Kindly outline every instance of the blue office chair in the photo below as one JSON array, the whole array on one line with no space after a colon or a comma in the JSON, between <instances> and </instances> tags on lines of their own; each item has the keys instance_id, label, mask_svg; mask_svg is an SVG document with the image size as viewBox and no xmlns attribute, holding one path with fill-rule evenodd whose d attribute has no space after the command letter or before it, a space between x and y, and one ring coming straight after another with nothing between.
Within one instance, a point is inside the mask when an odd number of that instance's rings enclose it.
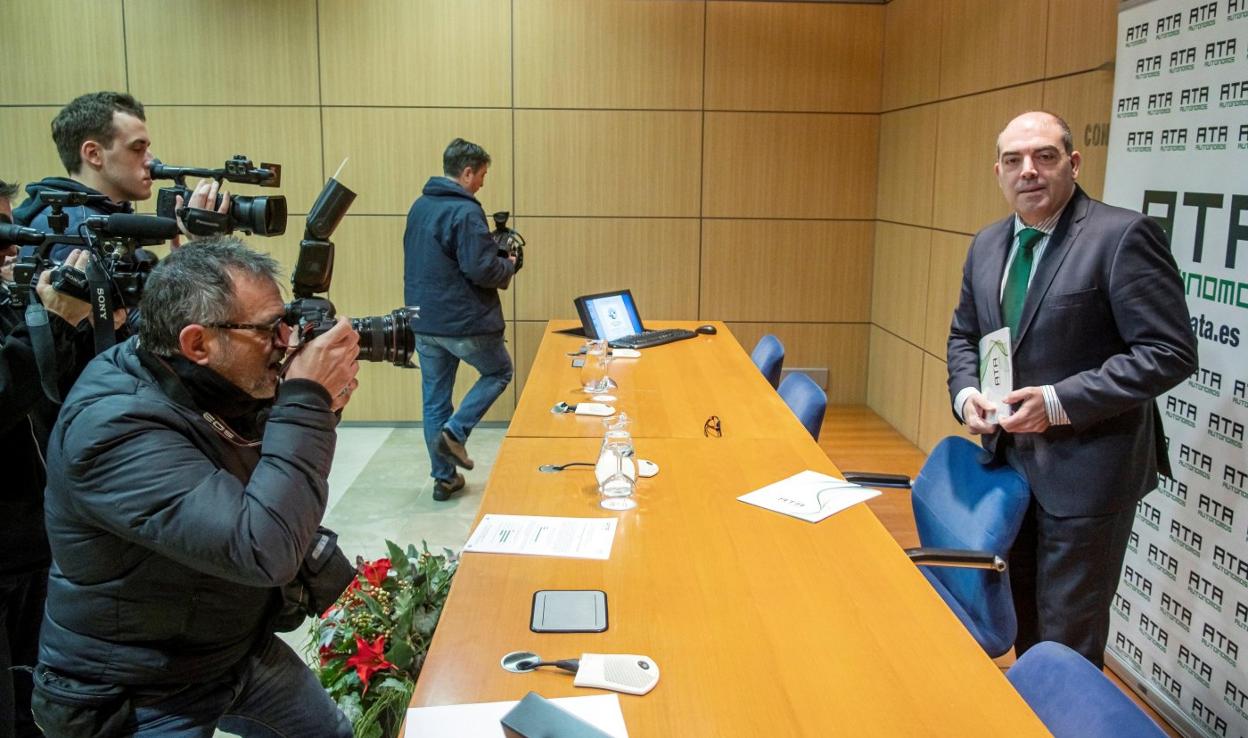
<instances>
[{"instance_id":1,"label":"blue office chair","mask_svg":"<svg viewBox=\"0 0 1248 738\"><path fill-rule=\"evenodd\" d=\"M872 487L910 487L912 506L921 546L906 552L984 650L993 658L1004 654L1012 647L1018 631L1005 558L1018 533L1030 499L1029 484L1009 466L986 467L978 461L982 452L979 446L962 437L946 437L933 449L918 476L912 482L906 476L851 472L844 473L846 480Z\"/></svg>"},{"instance_id":2,"label":"blue office chair","mask_svg":"<svg viewBox=\"0 0 1248 738\"><path fill-rule=\"evenodd\" d=\"M751 359L774 389L778 387L784 360L785 351L782 343L775 335L767 334L760 339L751 353Z\"/></svg>"},{"instance_id":3,"label":"blue office chair","mask_svg":"<svg viewBox=\"0 0 1248 738\"><path fill-rule=\"evenodd\" d=\"M791 373L779 385L777 392L817 442L827 406L827 397L823 390L811 379L803 373Z\"/></svg>"},{"instance_id":4,"label":"blue office chair","mask_svg":"<svg viewBox=\"0 0 1248 738\"><path fill-rule=\"evenodd\" d=\"M1096 667L1070 648L1056 642L1042 642L1029 649L1007 672L1007 678L1055 738L1116 738L1121 735L1136 738L1164 738L1165 733Z\"/></svg>"}]
</instances>

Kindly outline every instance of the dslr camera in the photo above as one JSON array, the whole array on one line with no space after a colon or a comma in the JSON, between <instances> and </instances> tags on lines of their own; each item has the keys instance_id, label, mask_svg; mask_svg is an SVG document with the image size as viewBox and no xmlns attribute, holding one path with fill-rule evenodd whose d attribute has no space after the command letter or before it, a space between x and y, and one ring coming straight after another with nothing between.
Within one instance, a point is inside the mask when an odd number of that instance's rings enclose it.
<instances>
[{"instance_id":1,"label":"dslr camera","mask_svg":"<svg viewBox=\"0 0 1248 738\"><path fill-rule=\"evenodd\" d=\"M330 238L355 198L355 193L331 177L310 210L298 257L291 279L294 298L286 307L285 322L293 327L301 343L326 332L335 324L336 310L332 302L322 295L330 289L334 260L334 245ZM399 307L386 315L353 318L350 323L359 336L359 361L388 362L396 366L413 368L414 340L413 322L419 318L419 306Z\"/></svg>"},{"instance_id":2,"label":"dslr camera","mask_svg":"<svg viewBox=\"0 0 1248 738\"><path fill-rule=\"evenodd\" d=\"M221 204L223 195L219 193L212 209L189 208L191 192L185 181L187 176L215 179L219 184L223 181L269 187L279 187L281 182L281 165L262 163L258 169L245 155L236 155L224 163L223 168L213 169L167 165L155 158L148 167L153 179L172 179L175 185L159 189L157 204L157 215L172 219L181 217L184 225L191 234L202 236L228 234L236 230L260 236L279 236L285 232L287 217L286 200L284 196L256 196L232 195L228 213L222 214L215 211ZM175 203L178 196L182 196L183 206L179 209Z\"/></svg>"},{"instance_id":3,"label":"dslr camera","mask_svg":"<svg viewBox=\"0 0 1248 738\"><path fill-rule=\"evenodd\" d=\"M53 268L52 286L60 292L90 303L94 312L107 317L115 307L136 307L154 262L139 255L138 247L158 245L178 234L176 221L155 216L119 214L89 216L77 234L66 234L69 218L63 208L90 204L103 195L47 190L39 194L40 200L50 206L48 221L50 231L0 223L0 243L14 243L21 247L13 271L12 305L25 308L32 300L31 295L42 273ZM50 258L51 251L60 243L88 250L94 255L87 274L62 268Z\"/></svg>"}]
</instances>

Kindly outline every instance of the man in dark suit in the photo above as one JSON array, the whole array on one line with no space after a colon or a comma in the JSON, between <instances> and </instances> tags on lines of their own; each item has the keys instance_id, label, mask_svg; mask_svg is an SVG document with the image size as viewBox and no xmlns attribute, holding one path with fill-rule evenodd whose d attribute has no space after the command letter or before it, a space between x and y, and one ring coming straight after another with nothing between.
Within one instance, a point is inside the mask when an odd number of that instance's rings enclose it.
<instances>
[{"instance_id":1,"label":"man in dark suit","mask_svg":"<svg viewBox=\"0 0 1248 738\"><path fill-rule=\"evenodd\" d=\"M1164 231L1150 218L1091 199L1075 184L1081 161L1066 123L1050 113L1030 112L1013 119L999 135L994 171L1013 214L977 233L970 247L948 342L948 382L955 413L982 442L994 461L1008 463L1029 481L1033 497L1010 557L1011 585L1019 621L1016 654L1045 639L1063 642L1100 667L1109 627L1109 608L1117 584L1137 501L1156 486L1158 472L1169 474L1169 463L1155 398L1190 375L1196 367L1196 348L1181 280ZM1004 326L1011 327L1013 391L1003 398L1013 411L998 419L994 405L979 391L979 338Z\"/></svg>"}]
</instances>

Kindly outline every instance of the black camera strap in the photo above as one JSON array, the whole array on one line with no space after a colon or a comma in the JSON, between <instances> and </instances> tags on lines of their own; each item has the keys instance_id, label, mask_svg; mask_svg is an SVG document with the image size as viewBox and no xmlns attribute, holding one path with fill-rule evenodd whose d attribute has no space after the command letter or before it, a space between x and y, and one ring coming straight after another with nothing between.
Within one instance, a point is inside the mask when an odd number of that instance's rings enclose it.
<instances>
[{"instance_id":1,"label":"black camera strap","mask_svg":"<svg viewBox=\"0 0 1248 738\"><path fill-rule=\"evenodd\" d=\"M249 439L231 428L223 419L199 406L173 367L163 358L140 347L136 352L140 362L152 375L164 394L176 403L193 411L203 420L221 437L233 445L245 448L257 448L261 446L261 440Z\"/></svg>"},{"instance_id":2,"label":"black camera strap","mask_svg":"<svg viewBox=\"0 0 1248 738\"><path fill-rule=\"evenodd\" d=\"M45 394L53 403L60 405L62 401L56 379L58 375L56 361L54 339L51 332L50 317L45 308L34 299L27 305L25 316L42 388Z\"/></svg>"},{"instance_id":3,"label":"black camera strap","mask_svg":"<svg viewBox=\"0 0 1248 738\"><path fill-rule=\"evenodd\" d=\"M92 253L86 271L92 315L95 353L98 354L114 345L116 340L112 314L114 309L112 297L112 284L109 276L103 268L96 254Z\"/></svg>"}]
</instances>

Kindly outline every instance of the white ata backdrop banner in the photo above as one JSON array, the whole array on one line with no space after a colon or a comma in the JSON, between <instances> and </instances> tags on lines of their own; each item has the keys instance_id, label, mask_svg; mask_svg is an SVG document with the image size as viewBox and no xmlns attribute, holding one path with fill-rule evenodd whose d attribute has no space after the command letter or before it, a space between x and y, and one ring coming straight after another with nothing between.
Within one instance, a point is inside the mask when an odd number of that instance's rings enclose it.
<instances>
[{"instance_id":1,"label":"white ata backdrop banner","mask_svg":"<svg viewBox=\"0 0 1248 738\"><path fill-rule=\"evenodd\" d=\"M1245 448L1245 427L1248 423L1248 10L1248 0L1126 0L1120 4L1114 93L1105 201L1151 215L1168 231L1186 291L1193 329L1199 340L1199 368L1189 379L1159 399L1174 476L1160 478L1158 489L1140 502L1119 589L1115 597L1109 642L1110 665L1187 735L1248 738L1248 452Z\"/></svg>"}]
</instances>

